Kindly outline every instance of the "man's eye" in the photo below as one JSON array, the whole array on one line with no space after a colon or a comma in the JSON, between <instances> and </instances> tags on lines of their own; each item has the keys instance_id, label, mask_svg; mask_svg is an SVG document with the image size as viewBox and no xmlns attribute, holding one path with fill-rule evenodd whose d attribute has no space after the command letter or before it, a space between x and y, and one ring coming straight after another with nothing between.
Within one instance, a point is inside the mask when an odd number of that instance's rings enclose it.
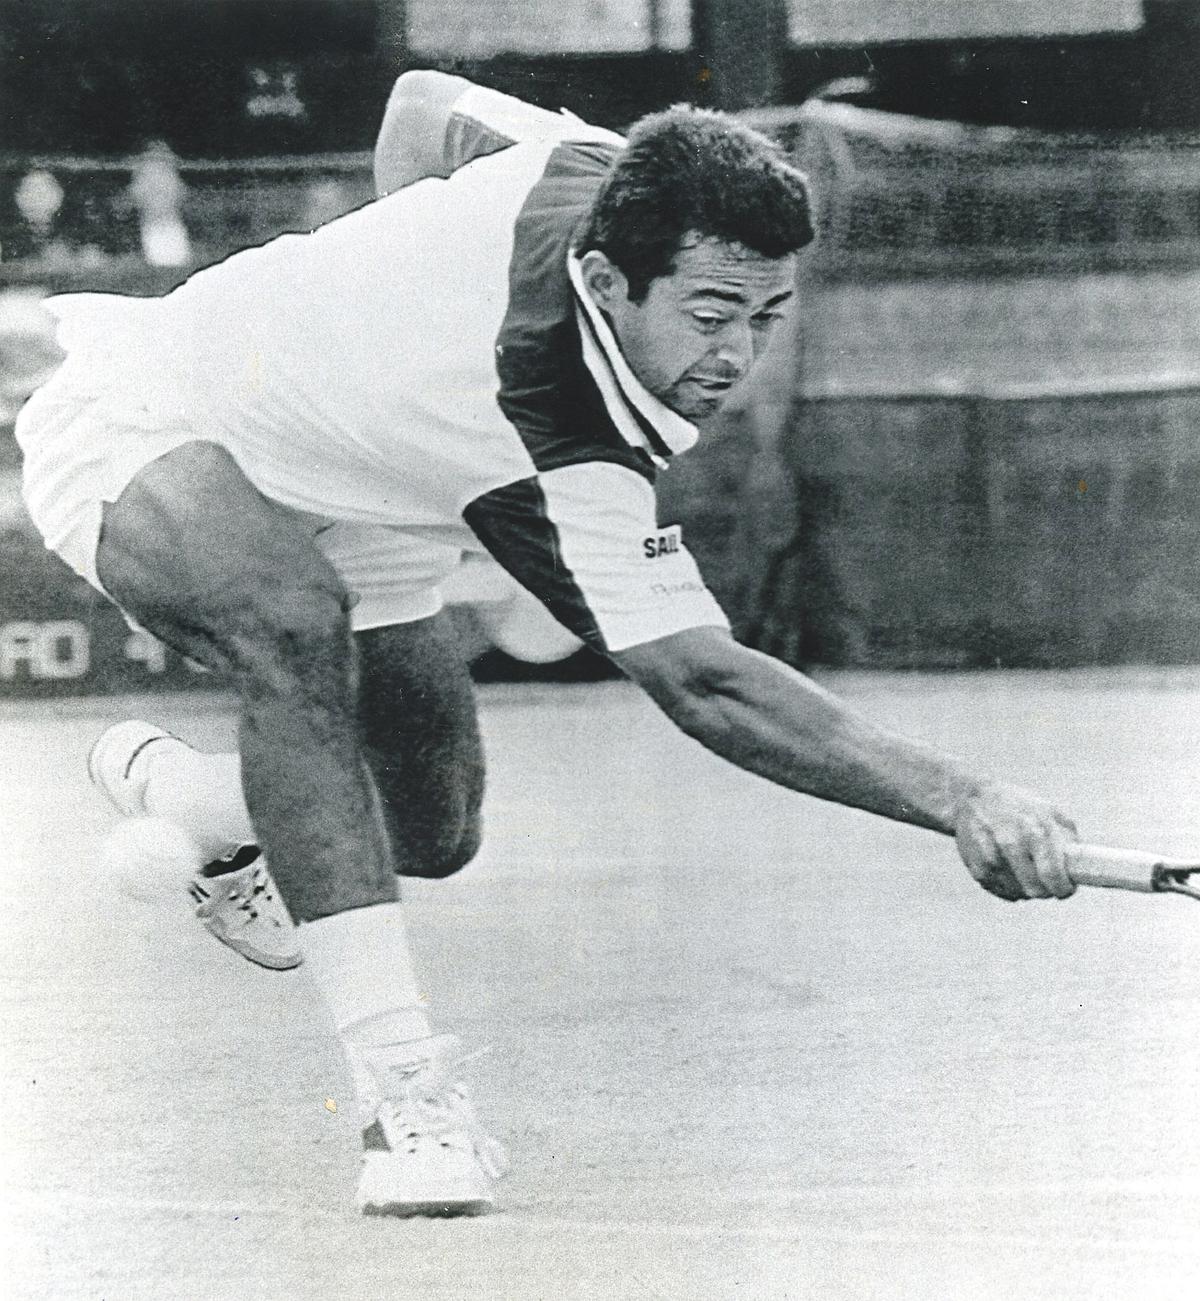
<instances>
[{"instance_id":1,"label":"man's eye","mask_svg":"<svg viewBox=\"0 0 1200 1301\"><path fill-rule=\"evenodd\" d=\"M692 314L694 319L703 329L711 330L718 328L723 322L724 318L718 315L697 312Z\"/></svg>"},{"instance_id":2,"label":"man's eye","mask_svg":"<svg viewBox=\"0 0 1200 1301\"><path fill-rule=\"evenodd\" d=\"M769 312L754 315L751 319L752 326L757 329L769 328L773 326L782 318L782 314L777 312Z\"/></svg>"}]
</instances>

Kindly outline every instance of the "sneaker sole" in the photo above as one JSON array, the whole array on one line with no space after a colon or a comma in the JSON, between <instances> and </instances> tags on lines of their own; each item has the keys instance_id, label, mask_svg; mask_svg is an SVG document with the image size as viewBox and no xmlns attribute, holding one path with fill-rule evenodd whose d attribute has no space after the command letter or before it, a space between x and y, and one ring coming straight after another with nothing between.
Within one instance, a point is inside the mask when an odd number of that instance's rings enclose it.
<instances>
[{"instance_id":1,"label":"sneaker sole","mask_svg":"<svg viewBox=\"0 0 1200 1301\"><path fill-rule=\"evenodd\" d=\"M303 961L302 953L274 955L239 941L208 918L200 917L199 919L204 927L211 935L225 946L252 963L271 970L287 970L300 966Z\"/></svg>"}]
</instances>

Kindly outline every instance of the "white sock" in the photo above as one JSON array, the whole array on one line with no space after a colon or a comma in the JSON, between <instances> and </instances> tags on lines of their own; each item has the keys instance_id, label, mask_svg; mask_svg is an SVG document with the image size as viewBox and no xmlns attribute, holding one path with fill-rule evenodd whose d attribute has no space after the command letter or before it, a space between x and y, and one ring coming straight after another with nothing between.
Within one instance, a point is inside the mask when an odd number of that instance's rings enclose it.
<instances>
[{"instance_id":1,"label":"white sock","mask_svg":"<svg viewBox=\"0 0 1200 1301\"><path fill-rule=\"evenodd\" d=\"M418 984L412 962L402 905L398 902L386 902L337 914L302 925L300 933L306 968L327 1002L354 1074L355 1085L364 1124L373 1119L378 1100L373 1079L364 1062L370 1048L428 1038L433 1035L426 1010L426 997Z\"/></svg>"},{"instance_id":2,"label":"white sock","mask_svg":"<svg viewBox=\"0 0 1200 1301\"><path fill-rule=\"evenodd\" d=\"M203 850L205 862L227 857L242 845L256 840L242 791L239 755L202 753L171 737L149 743L136 757L131 777L146 780L144 802L150 815L164 818L184 828Z\"/></svg>"}]
</instances>

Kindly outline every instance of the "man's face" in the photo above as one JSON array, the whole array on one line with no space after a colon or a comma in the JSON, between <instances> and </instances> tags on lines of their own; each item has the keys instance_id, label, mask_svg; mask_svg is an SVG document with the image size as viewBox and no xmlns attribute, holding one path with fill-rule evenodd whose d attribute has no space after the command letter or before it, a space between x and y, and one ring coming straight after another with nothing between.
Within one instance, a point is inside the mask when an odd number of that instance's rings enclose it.
<instances>
[{"instance_id":1,"label":"man's face","mask_svg":"<svg viewBox=\"0 0 1200 1301\"><path fill-rule=\"evenodd\" d=\"M587 252L582 261L585 283L597 304L607 315L624 358L643 386L672 410L692 422L701 422L717 413L733 386L745 378L766 346L773 329L786 314L792 297L796 255L770 259L743 246L691 235L683 240L671 273L653 280L641 304L630 301L625 275L599 251Z\"/></svg>"}]
</instances>

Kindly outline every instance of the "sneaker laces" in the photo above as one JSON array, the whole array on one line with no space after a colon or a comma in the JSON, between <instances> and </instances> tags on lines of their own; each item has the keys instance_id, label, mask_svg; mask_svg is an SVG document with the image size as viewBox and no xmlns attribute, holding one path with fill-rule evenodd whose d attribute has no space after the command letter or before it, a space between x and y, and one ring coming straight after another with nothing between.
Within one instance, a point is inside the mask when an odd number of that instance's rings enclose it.
<instances>
[{"instance_id":1,"label":"sneaker laces","mask_svg":"<svg viewBox=\"0 0 1200 1301\"><path fill-rule=\"evenodd\" d=\"M222 884L222 876L194 878L188 888L196 903L206 903L210 897L210 891L200 882L212 880L217 884L217 888L225 890L224 900L235 905L234 911L244 914L244 922L248 925L261 919L278 927L282 925L278 918L267 915L260 910L262 904L275 903L276 897L272 889L273 883L257 855L248 879L240 880L234 889ZM236 873L239 878L243 876L244 868Z\"/></svg>"},{"instance_id":2,"label":"sneaker laces","mask_svg":"<svg viewBox=\"0 0 1200 1301\"><path fill-rule=\"evenodd\" d=\"M238 910L247 913L250 921L257 920L259 916L258 903L273 903L276 900L271 888L273 882L260 865L256 864L251 873L249 890L245 893L235 891L231 893L230 900L238 899ZM276 925L280 924L277 918L266 918Z\"/></svg>"},{"instance_id":3,"label":"sneaker laces","mask_svg":"<svg viewBox=\"0 0 1200 1301\"><path fill-rule=\"evenodd\" d=\"M366 1061L380 1100L376 1109L376 1122L389 1148L395 1152L415 1152L419 1143L430 1139L450 1148L467 1139L480 1166L492 1178L501 1178L509 1165L504 1147L481 1127L465 1085L449 1077L450 1068L482 1055L482 1050L465 1058L453 1055L454 1037L442 1036L428 1056L415 1059L386 1049L369 1051Z\"/></svg>"}]
</instances>

